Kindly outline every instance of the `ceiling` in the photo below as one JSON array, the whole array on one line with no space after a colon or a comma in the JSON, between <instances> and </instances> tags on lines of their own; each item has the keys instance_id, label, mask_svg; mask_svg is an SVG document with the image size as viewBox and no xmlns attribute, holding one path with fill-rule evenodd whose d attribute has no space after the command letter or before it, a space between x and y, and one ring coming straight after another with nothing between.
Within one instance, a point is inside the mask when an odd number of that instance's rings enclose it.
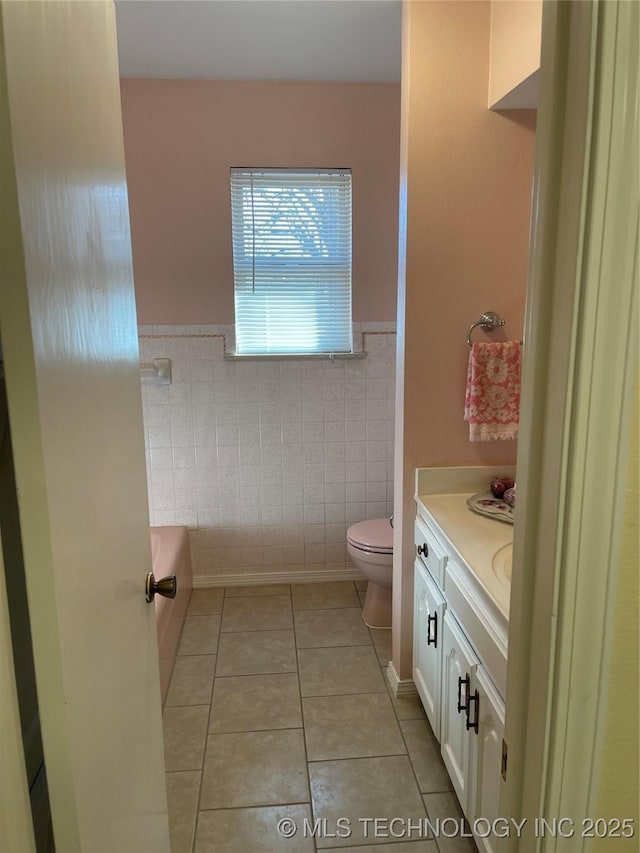
<instances>
[{"instance_id":1,"label":"ceiling","mask_svg":"<svg viewBox=\"0 0 640 853\"><path fill-rule=\"evenodd\" d=\"M394 82L400 79L401 55L401 0L116 0L118 43L121 76L137 77L191 78L249 80L302 80L368 82Z\"/></svg>"}]
</instances>

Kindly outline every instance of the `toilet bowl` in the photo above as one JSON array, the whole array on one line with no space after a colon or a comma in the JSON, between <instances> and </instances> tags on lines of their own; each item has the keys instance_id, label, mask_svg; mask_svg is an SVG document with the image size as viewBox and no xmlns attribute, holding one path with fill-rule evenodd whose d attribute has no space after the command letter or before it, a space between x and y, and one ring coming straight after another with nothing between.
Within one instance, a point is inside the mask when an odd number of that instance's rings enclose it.
<instances>
[{"instance_id":1,"label":"toilet bowl","mask_svg":"<svg viewBox=\"0 0 640 853\"><path fill-rule=\"evenodd\" d=\"M390 628L392 623L392 580L393 558L393 529L388 518L361 521L349 527L347 533L347 550L353 563L367 579L368 583L363 610L363 619L368 626L374 628Z\"/></svg>"}]
</instances>

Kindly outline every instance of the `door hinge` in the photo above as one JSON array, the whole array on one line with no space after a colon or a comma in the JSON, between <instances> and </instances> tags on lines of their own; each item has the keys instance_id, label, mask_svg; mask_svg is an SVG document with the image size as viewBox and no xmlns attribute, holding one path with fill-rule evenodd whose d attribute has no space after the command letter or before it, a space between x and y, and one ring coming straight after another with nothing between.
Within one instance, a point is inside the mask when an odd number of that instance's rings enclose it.
<instances>
[{"instance_id":1,"label":"door hinge","mask_svg":"<svg viewBox=\"0 0 640 853\"><path fill-rule=\"evenodd\" d=\"M508 753L508 748L506 743L504 739L502 741L502 748L501 771L502 779L506 782L507 771Z\"/></svg>"}]
</instances>

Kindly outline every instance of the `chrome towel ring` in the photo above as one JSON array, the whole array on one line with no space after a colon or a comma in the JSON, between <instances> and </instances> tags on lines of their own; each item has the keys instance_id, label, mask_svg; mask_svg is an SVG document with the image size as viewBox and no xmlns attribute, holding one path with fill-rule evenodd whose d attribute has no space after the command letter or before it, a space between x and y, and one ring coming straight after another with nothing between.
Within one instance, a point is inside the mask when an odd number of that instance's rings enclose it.
<instances>
[{"instance_id":1,"label":"chrome towel ring","mask_svg":"<svg viewBox=\"0 0 640 853\"><path fill-rule=\"evenodd\" d=\"M479 327L486 331L492 331L495 327L505 326L505 320L500 318L495 312L487 311L482 314L479 320L471 324L467 333L467 341L470 348L472 345L471 334L476 327Z\"/></svg>"}]
</instances>

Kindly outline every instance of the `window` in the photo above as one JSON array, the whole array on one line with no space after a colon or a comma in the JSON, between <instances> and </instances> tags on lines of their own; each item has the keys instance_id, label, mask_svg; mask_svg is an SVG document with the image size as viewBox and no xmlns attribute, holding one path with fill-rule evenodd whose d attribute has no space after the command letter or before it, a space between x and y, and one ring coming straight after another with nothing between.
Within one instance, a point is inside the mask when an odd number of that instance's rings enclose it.
<instances>
[{"instance_id":1,"label":"window","mask_svg":"<svg viewBox=\"0 0 640 853\"><path fill-rule=\"evenodd\" d=\"M351 293L351 172L346 169L321 170L263 169L232 168L231 189L236 334L236 352L240 355L352 352Z\"/></svg>"}]
</instances>

